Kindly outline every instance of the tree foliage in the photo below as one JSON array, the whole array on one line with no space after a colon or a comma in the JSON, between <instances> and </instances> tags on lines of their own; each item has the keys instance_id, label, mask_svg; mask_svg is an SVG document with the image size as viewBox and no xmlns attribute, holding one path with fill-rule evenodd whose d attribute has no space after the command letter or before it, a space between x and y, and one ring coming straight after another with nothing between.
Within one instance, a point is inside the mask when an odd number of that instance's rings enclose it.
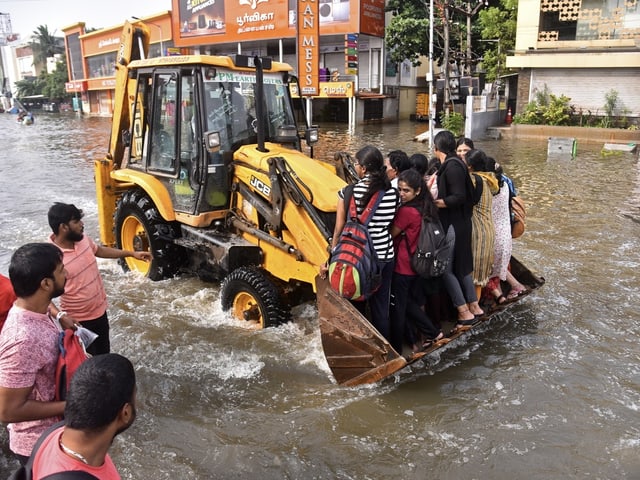
<instances>
[{"instance_id":1,"label":"tree foliage","mask_svg":"<svg viewBox=\"0 0 640 480\"><path fill-rule=\"evenodd\" d=\"M47 73L46 69L42 69L38 77L31 77L15 82L17 90L17 96L20 98L37 95L42 95L53 101L62 101L67 100L71 97L65 90L65 84L68 80L68 75L65 55L61 56L59 61L56 64L55 70L51 73ZM52 36L46 26L40 26L33 33L35 38L30 44L34 57L34 63L42 65L46 63L48 58L64 52L60 39Z\"/></svg>"},{"instance_id":2,"label":"tree foliage","mask_svg":"<svg viewBox=\"0 0 640 480\"><path fill-rule=\"evenodd\" d=\"M423 57L429 57L429 4L422 0L388 0L386 10L393 13L391 20L387 23L385 31L385 41L391 60L397 63L408 60L415 66L419 66ZM442 59L442 35L438 31L437 8L434 8L434 59Z\"/></svg>"},{"instance_id":3,"label":"tree foliage","mask_svg":"<svg viewBox=\"0 0 640 480\"><path fill-rule=\"evenodd\" d=\"M16 81L15 84L17 91L17 97L21 98L29 96L38 95L42 94L42 90L43 86L42 82L39 78L35 77L30 77L22 80Z\"/></svg>"},{"instance_id":4,"label":"tree foliage","mask_svg":"<svg viewBox=\"0 0 640 480\"><path fill-rule=\"evenodd\" d=\"M501 73L505 73L505 64L506 54L515 47L517 0L491 0L487 9L483 4L458 0L433 0L434 10L434 60L441 65L443 61L445 9L449 10L449 59L466 60L467 24L467 17L471 16L471 61L474 65L479 57L484 56L483 64L489 80L495 79L498 63L502 66ZM394 14L386 28L385 41L391 60L398 63L408 59L415 66L420 65L422 60L429 55L429 10L431 1L423 0L388 0L386 10ZM497 43L480 42L481 39L500 39L500 64L498 60ZM477 12L479 21L473 20L475 13L469 12Z\"/></svg>"},{"instance_id":5,"label":"tree foliage","mask_svg":"<svg viewBox=\"0 0 640 480\"><path fill-rule=\"evenodd\" d=\"M29 44L32 50L34 58L34 64L39 65L46 64L47 58L63 53L64 50L59 39L53 36L49 31L47 25L40 25L33 33L33 39Z\"/></svg>"},{"instance_id":6,"label":"tree foliage","mask_svg":"<svg viewBox=\"0 0 640 480\"><path fill-rule=\"evenodd\" d=\"M500 0L500 5L490 7L479 12L478 21L481 31L481 35L482 39L493 40L499 40L500 43L495 42L491 43L485 42L479 42L482 44L483 58L482 65L486 73L487 80L491 81L495 80L498 76L506 73L506 55L515 48L515 42L517 22L517 12L518 0Z\"/></svg>"},{"instance_id":7,"label":"tree foliage","mask_svg":"<svg viewBox=\"0 0 640 480\"><path fill-rule=\"evenodd\" d=\"M68 73L67 69L66 58L62 56L62 60L57 62L55 70L52 73L44 75L43 95L53 101L59 100L60 101L67 100L70 98L70 94L65 90L65 84L68 80Z\"/></svg>"}]
</instances>

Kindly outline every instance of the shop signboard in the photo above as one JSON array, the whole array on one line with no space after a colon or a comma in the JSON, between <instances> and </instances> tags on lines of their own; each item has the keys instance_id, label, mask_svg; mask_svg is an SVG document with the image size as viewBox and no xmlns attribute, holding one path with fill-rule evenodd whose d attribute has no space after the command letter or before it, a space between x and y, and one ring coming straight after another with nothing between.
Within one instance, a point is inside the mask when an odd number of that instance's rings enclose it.
<instances>
[{"instance_id":1,"label":"shop signboard","mask_svg":"<svg viewBox=\"0 0 640 480\"><path fill-rule=\"evenodd\" d=\"M319 30L318 7L318 0L298 0L298 33L297 37L298 65L298 76L300 91L303 96L318 96L319 84Z\"/></svg>"}]
</instances>

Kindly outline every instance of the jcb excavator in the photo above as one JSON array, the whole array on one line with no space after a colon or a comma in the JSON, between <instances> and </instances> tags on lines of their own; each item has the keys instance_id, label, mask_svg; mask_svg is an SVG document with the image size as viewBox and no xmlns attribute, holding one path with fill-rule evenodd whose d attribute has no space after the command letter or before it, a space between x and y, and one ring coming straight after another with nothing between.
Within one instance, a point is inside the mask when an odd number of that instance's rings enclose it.
<instances>
[{"instance_id":1,"label":"jcb excavator","mask_svg":"<svg viewBox=\"0 0 640 480\"><path fill-rule=\"evenodd\" d=\"M295 80L288 65L261 58L196 55L148 58L149 31L143 22L125 22L117 58L114 110L108 155L94 163L101 243L125 249L151 251L154 259L149 263L129 258L122 260L123 268L137 271L156 281L188 270L207 280L221 281L221 305L237 318L266 328L288 320L291 306L317 298L323 344L329 365L338 383L353 385L373 382L392 374L412 361L395 352L389 344L353 306L338 296L317 276L320 265L326 262L335 220L337 193L345 184L332 165L309 158L301 152L301 136L311 145L317 140L317 129L308 126L300 133L296 124L289 84Z\"/></svg>"}]
</instances>

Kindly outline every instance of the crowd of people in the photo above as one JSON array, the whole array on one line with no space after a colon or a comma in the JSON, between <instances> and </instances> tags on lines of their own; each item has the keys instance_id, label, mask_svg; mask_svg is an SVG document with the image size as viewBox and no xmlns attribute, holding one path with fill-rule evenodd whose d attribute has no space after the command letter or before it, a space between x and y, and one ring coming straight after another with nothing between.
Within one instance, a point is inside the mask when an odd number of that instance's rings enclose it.
<instances>
[{"instance_id":1,"label":"crowd of people","mask_svg":"<svg viewBox=\"0 0 640 480\"><path fill-rule=\"evenodd\" d=\"M406 347L415 352L449 340L442 326L451 317L455 319L454 332L467 330L477 322L491 303L501 304L520 296L527 288L508 272L512 246L510 198L516 194L513 184L497 161L475 146L469 138L456 139L450 131L441 131L434 137L434 157L430 160L420 152L410 156L403 151L393 150L385 156L376 147L369 145L359 150L352 159L353 167L345 166L352 158L347 152L339 152L335 157L346 180L354 182L353 193L359 215L372 196L380 190L384 191L383 201L374 213L368 227L382 273L381 285L369 299L353 304L389 342L401 354ZM446 232L451 225L455 233L454 247L446 270L441 277L422 279L411 267L411 256L416 250L423 217L439 221ZM335 248L347 217L343 189L339 193L335 228L333 234L331 248ZM328 267L322 266L320 275L326 277ZM502 291L503 281L510 285L509 291Z\"/></svg>"},{"instance_id":2,"label":"crowd of people","mask_svg":"<svg viewBox=\"0 0 640 480\"><path fill-rule=\"evenodd\" d=\"M0 421L8 424L10 448L22 467L33 471L33 478L38 480L60 472L79 471L89 474L86 478L116 479L120 478L107 453L114 436L128 428L135 418L135 377L131 363L119 355L110 353L109 329L106 294L96 259L133 257L143 261L153 261L150 253L117 249L98 245L85 236L81 210L71 204L55 203L48 211L48 222L53 232L46 242L24 244L11 255L8 279L0 276ZM81 365L72 378L66 401L55 401L56 370L59 354L59 335L62 329L83 327L93 332L95 339L86 349L90 358ZM40 449L34 454L36 443Z\"/></svg>"}]
</instances>

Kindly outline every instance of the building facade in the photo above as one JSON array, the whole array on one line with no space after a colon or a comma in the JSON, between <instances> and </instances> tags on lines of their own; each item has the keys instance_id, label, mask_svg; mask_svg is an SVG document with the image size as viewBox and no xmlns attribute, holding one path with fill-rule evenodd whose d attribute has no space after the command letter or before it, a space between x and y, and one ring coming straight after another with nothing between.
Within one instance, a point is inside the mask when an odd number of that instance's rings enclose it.
<instances>
[{"instance_id":1,"label":"building facade","mask_svg":"<svg viewBox=\"0 0 640 480\"><path fill-rule=\"evenodd\" d=\"M513 55L507 56L507 67L518 73L518 87L516 111L522 111L527 103L535 99L535 93L547 89L550 94L567 96L578 114L597 116L605 115L605 96L615 90L618 100L615 114L640 120L640 18L640 6L638 0L571 0L564 2L556 0L519 0L518 5L516 46Z\"/></svg>"},{"instance_id":2,"label":"building facade","mask_svg":"<svg viewBox=\"0 0 640 480\"><path fill-rule=\"evenodd\" d=\"M352 105L358 123L370 121L394 121L398 119L400 86L403 81L413 89L416 85L416 69L406 67L400 72L390 70L386 64L384 49L384 31L385 23L384 0L320 0L318 5L319 43L317 51L319 90L311 99L314 121L346 121ZM239 53L252 56L267 56L292 65L298 72L297 39L299 7L296 0L248 0L202 1L173 0L172 11L159 13L142 19L149 27L151 38L150 56L185 54L233 55ZM109 115L114 111L112 106L116 56L122 25L87 33L82 22L64 28L69 79L66 90L76 96L75 104L86 113Z\"/></svg>"}]
</instances>

